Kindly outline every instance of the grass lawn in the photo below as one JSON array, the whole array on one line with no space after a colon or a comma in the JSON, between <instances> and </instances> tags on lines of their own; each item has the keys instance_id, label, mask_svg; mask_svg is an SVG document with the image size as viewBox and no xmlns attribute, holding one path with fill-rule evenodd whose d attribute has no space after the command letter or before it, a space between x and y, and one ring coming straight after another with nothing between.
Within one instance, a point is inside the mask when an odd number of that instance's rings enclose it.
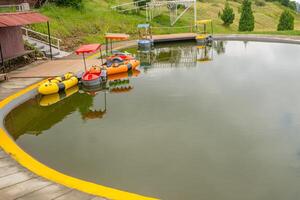
<instances>
[{"instance_id":1,"label":"grass lawn","mask_svg":"<svg viewBox=\"0 0 300 200\"><path fill-rule=\"evenodd\" d=\"M119 3L115 1L105 0L84 0L84 9L79 11L72 8L58 7L52 4L47 4L38 10L51 18L51 25L52 35L62 39L64 48L73 49L81 43L104 42L104 34L108 32L122 32L127 33L135 37L137 32L136 26L140 23L145 23L146 19L144 10L137 14L122 14L112 10L111 6ZM265 6L259 7L253 2L252 6L255 18L255 29L253 33L300 35L300 15L293 12L295 19L295 31L276 32L276 28L281 13L285 8L278 3L271 2L267 2ZM223 26L222 22L218 15L224 7L225 0L212 0L208 2L197 2L197 19L213 19L215 33L238 33L238 23L240 16L239 10L242 3L236 1L228 1L235 11L235 19L233 24L229 27ZM191 28L177 28L182 26L191 26L193 23L193 13L192 9L183 16L175 25L176 28L163 28L170 26L168 10L165 8L161 15L153 19L152 23L154 34L160 34L184 32L190 32ZM32 27L40 32L47 32L45 24L37 24ZM118 2L129 2L131 1L122 0Z\"/></svg>"}]
</instances>

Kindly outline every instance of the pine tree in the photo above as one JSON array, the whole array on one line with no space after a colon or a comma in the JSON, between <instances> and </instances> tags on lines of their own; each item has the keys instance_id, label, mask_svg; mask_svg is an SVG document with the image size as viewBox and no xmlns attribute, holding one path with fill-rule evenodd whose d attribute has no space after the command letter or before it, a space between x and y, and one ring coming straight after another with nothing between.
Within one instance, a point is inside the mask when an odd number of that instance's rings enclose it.
<instances>
[{"instance_id":1,"label":"pine tree","mask_svg":"<svg viewBox=\"0 0 300 200\"><path fill-rule=\"evenodd\" d=\"M277 29L278 31L289 30L293 30L294 28L294 19L293 15L288 11L286 10L284 11L283 11L280 17L278 27L277 25Z\"/></svg>"},{"instance_id":2,"label":"pine tree","mask_svg":"<svg viewBox=\"0 0 300 200\"><path fill-rule=\"evenodd\" d=\"M235 16L235 15L232 8L230 6L228 2L226 0L225 6L222 12L221 16L222 22L223 20L224 25L228 26L233 23Z\"/></svg>"},{"instance_id":3,"label":"pine tree","mask_svg":"<svg viewBox=\"0 0 300 200\"><path fill-rule=\"evenodd\" d=\"M244 0L242 4L241 19L240 17L239 26L239 31L253 31L254 29L254 17L251 6L251 0Z\"/></svg>"},{"instance_id":4,"label":"pine tree","mask_svg":"<svg viewBox=\"0 0 300 200\"><path fill-rule=\"evenodd\" d=\"M291 1L287 0L280 0L281 4L284 6L288 7L289 6L289 2Z\"/></svg>"}]
</instances>

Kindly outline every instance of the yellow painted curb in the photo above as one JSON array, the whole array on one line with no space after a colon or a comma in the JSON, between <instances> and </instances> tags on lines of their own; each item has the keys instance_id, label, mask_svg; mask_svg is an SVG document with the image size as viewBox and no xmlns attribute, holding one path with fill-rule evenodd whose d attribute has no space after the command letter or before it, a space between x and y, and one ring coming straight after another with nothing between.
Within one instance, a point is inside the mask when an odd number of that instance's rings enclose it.
<instances>
[{"instance_id":1,"label":"yellow painted curb","mask_svg":"<svg viewBox=\"0 0 300 200\"><path fill-rule=\"evenodd\" d=\"M155 200L155 198L147 197L132 193L127 192L104 186L89 182L66 175L55 170L43 164L36 160L20 148L15 142L9 135L6 131L0 128L0 145L4 151L13 157L16 161L29 170L38 175L49 180L60 184L65 186L79 190L86 193L111 199L118 200ZM34 89L40 85L43 81L32 85L12 95L0 102L0 109L6 106L10 102L22 95Z\"/></svg>"}]
</instances>

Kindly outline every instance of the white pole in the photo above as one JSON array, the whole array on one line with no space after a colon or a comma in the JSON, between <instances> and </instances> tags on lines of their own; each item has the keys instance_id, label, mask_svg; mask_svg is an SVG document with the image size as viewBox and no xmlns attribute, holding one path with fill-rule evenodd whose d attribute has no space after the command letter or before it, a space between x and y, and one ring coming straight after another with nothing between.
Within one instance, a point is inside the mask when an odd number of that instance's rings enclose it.
<instances>
[{"instance_id":1,"label":"white pole","mask_svg":"<svg viewBox=\"0 0 300 200\"><path fill-rule=\"evenodd\" d=\"M194 0L194 24L196 27L197 17L197 7L196 0Z\"/></svg>"}]
</instances>

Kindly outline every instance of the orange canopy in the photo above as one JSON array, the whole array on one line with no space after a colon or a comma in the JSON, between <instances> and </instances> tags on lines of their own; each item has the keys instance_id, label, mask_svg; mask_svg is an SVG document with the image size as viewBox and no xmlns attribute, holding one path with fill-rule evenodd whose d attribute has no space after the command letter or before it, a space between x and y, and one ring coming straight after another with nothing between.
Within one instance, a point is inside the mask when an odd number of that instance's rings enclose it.
<instances>
[{"instance_id":1,"label":"orange canopy","mask_svg":"<svg viewBox=\"0 0 300 200\"><path fill-rule=\"evenodd\" d=\"M81 53L91 53L95 52L101 48L101 44L90 44L86 45L83 45L80 47L75 51L77 55Z\"/></svg>"},{"instance_id":2,"label":"orange canopy","mask_svg":"<svg viewBox=\"0 0 300 200\"><path fill-rule=\"evenodd\" d=\"M106 39L115 40L125 40L129 39L129 35L128 34L116 33L107 33L105 36Z\"/></svg>"}]
</instances>

